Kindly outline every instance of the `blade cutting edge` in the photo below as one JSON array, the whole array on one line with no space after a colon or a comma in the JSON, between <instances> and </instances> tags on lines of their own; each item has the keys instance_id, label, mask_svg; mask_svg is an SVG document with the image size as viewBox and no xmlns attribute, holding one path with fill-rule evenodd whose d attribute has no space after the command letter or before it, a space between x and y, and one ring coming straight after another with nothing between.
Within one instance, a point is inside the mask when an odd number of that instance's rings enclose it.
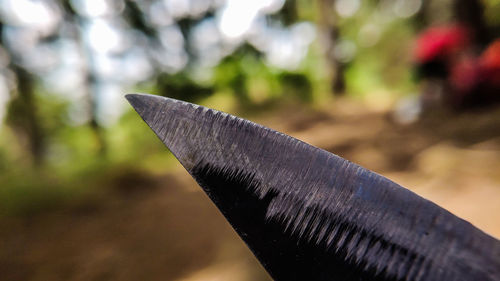
<instances>
[{"instance_id":1,"label":"blade cutting edge","mask_svg":"<svg viewBox=\"0 0 500 281\"><path fill-rule=\"evenodd\" d=\"M228 114L201 106L164 97L141 94L132 94L125 96L137 112L200 185L275 280L500 280L500 242L442 208L382 176L361 167L340 157L291 137L254 123Z\"/></svg>"}]
</instances>

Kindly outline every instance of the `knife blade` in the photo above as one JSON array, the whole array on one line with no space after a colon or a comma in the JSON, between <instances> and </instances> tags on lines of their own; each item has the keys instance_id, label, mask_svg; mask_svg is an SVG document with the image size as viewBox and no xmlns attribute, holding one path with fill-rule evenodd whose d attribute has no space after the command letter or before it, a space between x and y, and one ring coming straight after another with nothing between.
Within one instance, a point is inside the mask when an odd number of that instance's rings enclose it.
<instances>
[{"instance_id":1,"label":"knife blade","mask_svg":"<svg viewBox=\"0 0 500 281\"><path fill-rule=\"evenodd\" d=\"M138 113L198 183L275 280L500 280L500 242L444 209L384 177L331 153L279 132L229 114L190 103L158 96L142 94L130 94L125 97Z\"/></svg>"}]
</instances>

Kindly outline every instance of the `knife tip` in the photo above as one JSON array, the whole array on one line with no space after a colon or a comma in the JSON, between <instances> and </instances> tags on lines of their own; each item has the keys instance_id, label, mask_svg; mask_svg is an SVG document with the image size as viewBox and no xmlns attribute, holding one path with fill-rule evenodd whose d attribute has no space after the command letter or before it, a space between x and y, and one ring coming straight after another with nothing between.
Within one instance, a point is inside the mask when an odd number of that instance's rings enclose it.
<instances>
[{"instance_id":1,"label":"knife tip","mask_svg":"<svg viewBox=\"0 0 500 281\"><path fill-rule=\"evenodd\" d=\"M126 94L125 97L131 105L139 114L143 113L147 109L153 104L154 104L154 98L158 97L153 95L148 94L136 93L129 93L131 94Z\"/></svg>"},{"instance_id":2,"label":"knife tip","mask_svg":"<svg viewBox=\"0 0 500 281\"><path fill-rule=\"evenodd\" d=\"M141 97L145 96L149 96L148 94L136 93L129 93L125 95L125 98L131 103L135 102L136 101L141 99Z\"/></svg>"}]
</instances>

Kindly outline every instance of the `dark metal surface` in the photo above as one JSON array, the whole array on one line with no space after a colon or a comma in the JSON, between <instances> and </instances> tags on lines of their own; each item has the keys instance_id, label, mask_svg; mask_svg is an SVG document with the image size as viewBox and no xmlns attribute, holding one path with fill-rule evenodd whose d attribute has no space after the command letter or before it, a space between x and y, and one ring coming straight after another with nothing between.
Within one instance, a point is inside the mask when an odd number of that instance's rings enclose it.
<instances>
[{"instance_id":1,"label":"dark metal surface","mask_svg":"<svg viewBox=\"0 0 500 281\"><path fill-rule=\"evenodd\" d=\"M243 119L197 105L152 95L133 94L126 96L130 103L210 197L274 279L281 280L500 280L500 242L463 220L384 177L321 149L312 146L286 135Z\"/></svg>"}]
</instances>

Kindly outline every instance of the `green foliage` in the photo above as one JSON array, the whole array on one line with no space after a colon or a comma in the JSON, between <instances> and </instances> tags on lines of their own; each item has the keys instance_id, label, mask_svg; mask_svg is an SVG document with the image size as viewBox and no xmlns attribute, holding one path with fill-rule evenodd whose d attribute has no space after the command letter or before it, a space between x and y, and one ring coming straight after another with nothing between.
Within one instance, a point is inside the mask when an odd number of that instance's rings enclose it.
<instances>
[{"instance_id":1,"label":"green foliage","mask_svg":"<svg viewBox=\"0 0 500 281\"><path fill-rule=\"evenodd\" d=\"M214 91L213 87L208 86L204 86L196 83L189 78L186 73L182 72L177 74L171 75L163 73L158 75L157 80L157 85L158 91L161 95L173 98L178 99L194 102L201 100L201 99L209 97Z\"/></svg>"},{"instance_id":2,"label":"green foliage","mask_svg":"<svg viewBox=\"0 0 500 281\"><path fill-rule=\"evenodd\" d=\"M216 88L221 91L228 90L232 92L240 103L245 106L253 103L249 93L249 88L251 84L250 80L252 74L257 74L261 68L262 63L260 59L260 53L249 44L245 44L231 55L223 59L216 68L213 81Z\"/></svg>"},{"instance_id":3,"label":"green foliage","mask_svg":"<svg viewBox=\"0 0 500 281\"><path fill-rule=\"evenodd\" d=\"M70 190L63 188L54 182L47 181L43 181L39 178L35 177L31 174L25 174L21 176L12 176L8 178L1 178L2 186L0 189L0 215L24 214L23 215L39 212L41 209L46 210L58 206L69 193L74 194Z\"/></svg>"},{"instance_id":4,"label":"green foliage","mask_svg":"<svg viewBox=\"0 0 500 281\"><path fill-rule=\"evenodd\" d=\"M1 146L0 147L0 173L2 173L7 170L9 163L9 161L7 153L5 147Z\"/></svg>"},{"instance_id":5,"label":"green foliage","mask_svg":"<svg viewBox=\"0 0 500 281\"><path fill-rule=\"evenodd\" d=\"M361 9L352 17L340 20L341 40L349 40L356 45L356 54L353 60L346 64L346 71L347 93L352 96L367 96L382 91L391 94L393 99L399 96L414 91L416 86L412 77L412 70L413 66L412 55L413 43L415 39L414 20L395 18L390 19L384 18L376 2L364 1ZM375 33L370 43L368 35L360 31L369 26ZM386 17L391 12L385 11Z\"/></svg>"},{"instance_id":6,"label":"green foliage","mask_svg":"<svg viewBox=\"0 0 500 281\"><path fill-rule=\"evenodd\" d=\"M500 0L485 0L487 1L483 1L485 5L485 11L484 9L486 19L489 24L497 27L497 29L500 25L500 17L498 16L500 13Z\"/></svg>"},{"instance_id":7,"label":"green foliage","mask_svg":"<svg viewBox=\"0 0 500 281\"><path fill-rule=\"evenodd\" d=\"M86 124L75 125L68 117L69 103L61 97L48 92L32 74L25 72L24 80L30 83L19 83L21 89L33 93L29 98L16 93L8 106L6 125L0 128L0 212L13 213L46 208L59 204L92 189L96 182L125 167L133 167L155 172L163 172L174 164L174 158L131 108L116 124L99 129L108 148L104 155L99 154L100 144L96 134L96 128ZM193 78L192 71L195 66L190 63L185 70L175 74L156 72L153 79L135 86L136 90L204 104L224 110L228 109L258 112L285 101L291 100L305 104L326 104L333 101L327 59L321 35L317 30L317 39L310 48L304 60L296 70L284 70L273 67L268 64L263 53L248 43L242 45L208 71L211 77L200 83ZM404 19L396 18L393 11L381 11L380 1L361 1L361 8L352 16L343 18L334 14L340 33L338 42L349 41L356 47L353 59L344 62L347 89L346 95L350 97L379 97L381 93L393 99L415 91L416 86L412 78L411 50L416 31L415 18ZM277 26L288 26L301 21L310 21L319 25L319 1L288 0L282 10L265 19ZM159 40L156 30L142 13L138 1L126 0L122 18L126 23L153 43ZM35 170L29 160L29 134L35 123L39 126L40 134L39 140L44 142L45 164ZM214 15L210 12L198 18L177 19L176 23L183 33L186 52L191 60L193 55L190 51L189 33L196 24ZM490 26L500 25L499 18L500 0L485 0L485 17ZM375 30L374 41L366 43L366 35L360 31L368 26ZM66 10L76 17L68 1L62 1ZM444 11L438 10L433 13L439 14Z\"/></svg>"},{"instance_id":8,"label":"green foliage","mask_svg":"<svg viewBox=\"0 0 500 281\"><path fill-rule=\"evenodd\" d=\"M303 102L311 102L313 99L312 86L311 82L306 75L299 73L292 73L286 72L279 75L279 81L283 88L283 92L287 94L291 95L295 97L299 100Z\"/></svg>"},{"instance_id":9,"label":"green foliage","mask_svg":"<svg viewBox=\"0 0 500 281\"><path fill-rule=\"evenodd\" d=\"M241 106L246 107L254 107L277 102L283 99L295 99L301 102L310 102L314 100L314 86L310 76L315 76L316 73L310 73L305 66L295 72L276 69L266 64L261 54L250 45L248 44L241 47L238 51L224 59L216 68L213 82L217 91L230 91L236 98Z\"/></svg>"}]
</instances>

